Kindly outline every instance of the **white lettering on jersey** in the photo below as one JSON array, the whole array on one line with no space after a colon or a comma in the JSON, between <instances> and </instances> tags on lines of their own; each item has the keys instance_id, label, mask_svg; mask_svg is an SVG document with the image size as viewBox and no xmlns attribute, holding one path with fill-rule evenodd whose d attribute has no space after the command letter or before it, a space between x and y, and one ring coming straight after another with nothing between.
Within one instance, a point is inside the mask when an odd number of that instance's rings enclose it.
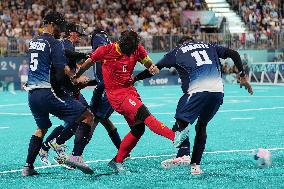
<instances>
[{"instance_id":1,"label":"white lettering on jersey","mask_svg":"<svg viewBox=\"0 0 284 189\"><path fill-rule=\"evenodd\" d=\"M129 98L129 103L133 105L134 106L136 106L136 102L130 99Z\"/></svg>"},{"instance_id":2,"label":"white lettering on jersey","mask_svg":"<svg viewBox=\"0 0 284 189\"><path fill-rule=\"evenodd\" d=\"M127 65L123 65L122 67L122 71L125 72L127 72L127 68L126 70Z\"/></svg>"},{"instance_id":3,"label":"white lettering on jersey","mask_svg":"<svg viewBox=\"0 0 284 189\"><path fill-rule=\"evenodd\" d=\"M44 49L46 45L45 43L34 41L30 41L29 45L29 49L36 50L44 51Z\"/></svg>"},{"instance_id":4,"label":"white lettering on jersey","mask_svg":"<svg viewBox=\"0 0 284 189\"><path fill-rule=\"evenodd\" d=\"M200 48L208 48L210 47L206 44L189 44L189 45L182 47L181 48L182 52L185 53L192 50Z\"/></svg>"}]
</instances>

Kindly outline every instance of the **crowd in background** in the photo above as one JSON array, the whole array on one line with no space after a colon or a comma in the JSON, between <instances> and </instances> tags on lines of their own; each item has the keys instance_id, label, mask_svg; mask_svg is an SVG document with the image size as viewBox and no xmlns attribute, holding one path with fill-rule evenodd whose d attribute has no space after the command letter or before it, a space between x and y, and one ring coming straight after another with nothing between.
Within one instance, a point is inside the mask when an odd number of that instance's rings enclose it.
<instances>
[{"instance_id":1,"label":"crowd in background","mask_svg":"<svg viewBox=\"0 0 284 189\"><path fill-rule=\"evenodd\" d=\"M240 0L242 1L229 0L238 5L240 13L247 24L250 32L245 35L238 34L227 36L222 33L218 35L200 33L200 22L192 23L191 27L183 27L181 21L181 15L183 10L201 10L206 9L206 5L203 0L48 0L2 0L0 3L0 55L5 55L7 51L11 52L16 49L15 54L24 53L31 38L42 31L42 18L47 10L54 9L63 13L68 21L79 23L86 29L86 33L92 32L95 27L99 27L107 31L112 37L117 38L120 32L126 29L131 28L139 32L147 49L153 52L157 51L167 51L174 45L180 35L193 35L198 39L210 42L214 42L234 48L266 48L270 46L275 42L281 42L281 39L276 39L273 33L277 32L279 33L284 31L284 19L278 10L275 3L267 0ZM88 40L82 39L80 45L84 46L89 44Z\"/></svg>"},{"instance_id":2,"label":"crowd in background","mask_svg":"<svg viewBox=\"0 0 284 189\"><path fill-rule=\"evenodd\" d=\"M238 12L247 26L248 30L246 37L247 42L249 47L253 47L257 45L262 41L268 41L268 47L273 45L278 39L276 38L277 34L284 34L284 22L283 11L281 1L275 0L242 0L238 1L234 0L228 0L231 4L233 9Z\"/></svg>"},{"instance_id":3,"label":"crowd in background","mask_svg":"<svg viewBox=\"0 0 284 189\"><path fill-rule=\"evenodd\" d=\"M41 21L47 10L54 9L65 14L67 21L79 23L85 28L87 33L93 32L94 27L98 27L107 31L110 35L115 37L123 31L129 28L139 31L141 36L144 37L155 35L164 35L169 34L173 35L194 33L194 31L182 28L180 16L183 10L200 10L202 6L201 0L126 0L48 0L2 0L0 3L0 54L5 53L5 47L9 46L9 38L16 38L19 51L24 52L27 44L30 39L41 31Z\"/></svg>"}]
</instances>

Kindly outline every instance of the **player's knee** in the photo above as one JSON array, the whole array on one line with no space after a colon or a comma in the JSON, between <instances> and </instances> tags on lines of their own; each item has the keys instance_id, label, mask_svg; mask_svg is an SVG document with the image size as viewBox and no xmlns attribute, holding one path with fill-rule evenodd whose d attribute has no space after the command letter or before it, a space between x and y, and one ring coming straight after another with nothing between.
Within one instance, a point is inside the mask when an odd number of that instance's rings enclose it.
<instances>
[{"instance_id":1,"label":"player's knee","mask_svg":"<svg viewBox=\"0 0 284 189\"><path fill-rule=\"evenodd\" d=\"M91 126L93 125L93 123L94 117L92 112L88 109L83 113L82 117L82 121L81 122L85 123Z\"/></svg>"},{"instance_id":2,"label":"player's knee","mask_svg":"<svg viewBox=\"0 0 284 189\"><path fill-rule=\"evenodd\" d=\"M139 138L144 134L145 130L145 125L144 123L140 123L140 124L133 125L131 128L131 132L135 137Z\"/></svg>"},{"instance_id":3,"label":"player's knee","mask_svg":"<svg viewBox=\"0 0 284 189\"><path fill-rule=\"evenodd\" d=\"M174 132L177 131L181 131L185 129L188 125L189 123L185 121L178 119L177 118L175 124L172 129Z\"/></svg>"},{"instance_id":4,"label":"player's knee","mask_svg":"<svg viewBox=\"0 0 284 189\"><path fill-rule=\"evenodd\" d=\"M143 121L144 122L146 118L150 116L151 114L145 105L144 104L138 108L135 118L137 120Z\"/></svg>"},{"instance_id":5,"label":"player's knee","mask_svg":"<svg viewBox=\"0 0 284 189\"><path fill-rule=\"evenodd\" d=\"M34 135L40 138L44 138L45 134L46 134L48 129L43 129L39 128L35 131Z\"/></svg>"}]
</instances>

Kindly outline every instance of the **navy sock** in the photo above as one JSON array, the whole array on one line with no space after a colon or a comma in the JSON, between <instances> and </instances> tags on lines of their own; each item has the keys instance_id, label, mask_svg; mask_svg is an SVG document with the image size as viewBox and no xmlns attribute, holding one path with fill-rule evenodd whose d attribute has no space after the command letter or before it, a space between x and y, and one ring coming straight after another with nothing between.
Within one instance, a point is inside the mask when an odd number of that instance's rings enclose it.
<instances>
[{"instance_id":1,"label":"navy sock","mask_svg":"<svg viewBox=\"0 0 284 189\"><path fill-rule=\"evenodd\" d=\"M71 138L75 133L78 127L78 123L74 123L74 124L69 125L65 128L63 130L60 135L56 138L56 143L59 144L63 144Z\"/></svg>"},{"instance_id":2,"label":"navy sock","mask_svg":"<svg viewBox=\"0 0 284 189\"><path fill-rule=\"evenodd\" d=\"M34 135L33 134L30 140L28 151L28 153L26 161L26 166L33 167L33 165L37 156L42 145L43 139Z\"/></svg>"},{"instance_id":3,"label":"navy sock","mask_svg":"<svg viewBox=\"0 0 284 189\"><path fill-rule=\"evenodd\" d=\"M49 142L53 139L59 136L62 131L64 128L65 127L61 125L57 127L56 127L50 134L46 139L42 146L42 149L46 151L48 151L50 148L49 144L48 146L48 142Z\"/></svg>"},{"instance_id":4,"label":"navy sock","mask_svg":"<svg viewBox=\"0 0 284 189\"><path fill-rule=\"evenodd\" d=\"M205 150L206 141L207 137L206 131L206 127L201 127L196 133L193 149L192 154L191 163L196 163L198 165L200 164L204 150Z\"/></svg>"},{"instance_id":5,"label":"navy sock","mask_svg":"<svg viewBox=\"0 0 284 189\"><path fill-rule=\"evenodd\" d=\"M190 144L188 136L183 142L180 147L176 156L177 157L181 157L185 155L188 156L190 156Z\"/></svg>"},{"instance_id":6,"label":"navy sock","mask_svg":"<svg viewBox=\"0 0 284 189\"><path fill-rule=\"evenodd\" d=\"M116 147L118 150L119 148L121 143L121 139L119 133L117 132L117 128L115 128L115 129L110 131L108 134L113 143Z\"/></svg>"},{"instance_id":7,"label":"navy sock","mask_svg":"<svg viewBox=\"0 0 284 189\"><path fill-rule=\"evenodd\" d=\"M89 141L89 137L91 129L91 126L85 123L80 123L80 124L75 135L74 146L73 150L72 155L77 156L81 156L83 153L84 149L88 143Z\"/></svg>"}]
</instances>

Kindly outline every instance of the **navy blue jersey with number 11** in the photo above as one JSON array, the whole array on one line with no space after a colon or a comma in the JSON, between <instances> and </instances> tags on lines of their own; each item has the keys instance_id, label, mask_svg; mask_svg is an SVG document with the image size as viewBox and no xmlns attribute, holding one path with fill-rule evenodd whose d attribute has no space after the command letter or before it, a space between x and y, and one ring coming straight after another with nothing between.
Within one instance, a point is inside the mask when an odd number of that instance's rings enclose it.
<instances>
[{"instance_id":1,"label":"navy blue jersey with number 11","mask_svg":"<svg viewBox=\"0 0 284 189\"><path fill-rule=\"evenodd\" d=\"M219 58L227 58L225 52L226 48L216 45L209 44L201 42L193 41L189 41L175 48L164 56L157 64L158 68L160 69L164 67L168 68L172 67L176 68L177 71L181 80L182 86L181 86L184 93L194 94L193 93L208 91L209 92L223 92L223 84L221 74L221 69L220 65Z\"/></svg>"}]
</instances>

